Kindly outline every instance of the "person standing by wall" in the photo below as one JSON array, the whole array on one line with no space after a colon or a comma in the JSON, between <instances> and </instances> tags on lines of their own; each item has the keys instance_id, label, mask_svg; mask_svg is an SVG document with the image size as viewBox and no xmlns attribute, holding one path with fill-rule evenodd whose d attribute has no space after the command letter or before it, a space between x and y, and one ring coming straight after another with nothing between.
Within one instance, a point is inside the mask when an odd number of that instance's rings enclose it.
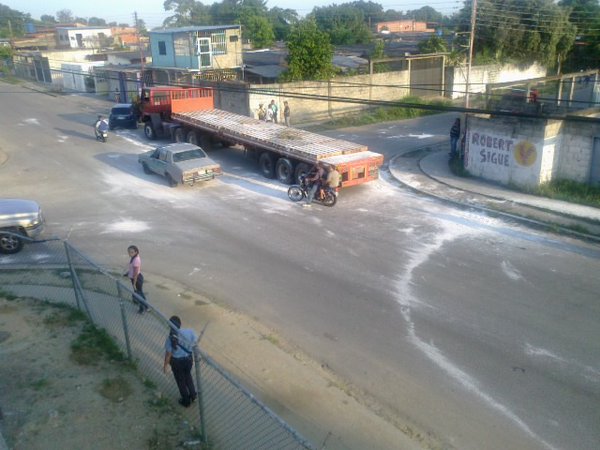
<instances>
[{"instance_id":1,"label":"person standing by wall","mask_svg":"<svg viewBox=\"0 0 600 450\"><path fill-rule=\"evenodd\" d=\"M269 105L273 113L273 121L274 123L278 123L278 107L276 104L274 98Z\"/></svg>"},{"instance_id":2,"label":"person standing by wall","mask_svg":"<svg viewBox=\"0 0 600 450\"><path fill-rule=\"evenodd\" d=\"M273 111L272 104L270 104L267 106L266 113L266 122L273 122Z\"/></svg>"},{"instance_id":3,"label":"person standing by wall","mask_svg":"<svg viewBox=\"0 0 600 450\"><path fill-rule=\"evenodd\" d=\"M193 348L199 339L193 329L181 329L181 319L177 316L172 316L169 320L173 326L172 327L164 345L165 353L163 368L165 374L167 366L170 366L176 382L180 395L179 404L188 408L197 397L197 393L191 372L193 365Z\"/></svg>"},{"instance_id":4,"label":"person standing by wall","mask_svg":"<svg viewBox=\"0 0 600 450\"><path fill-rule=\"evenodd\" d=\"M259 103L258 115L258 119L262 121L265 121L266 119L266 112L264 107L262 103L260 105Z\"/></svg>"},{"instance_id":5,"label":"person standing by wall","mask_svg":"<svg viewBox=\"0 0 600 450\"><path fill-rule=\"evenodd\" d=\"M460 119L457 117L454 123L450 130L450 145L451 143L450 156L451 158L455 158L458 156L457 147L458 142L460 137L461 129Z\"/></svg>"},{"instance_id":6,"label":"person standing by wall","mask_svg":"<svg viewBox=\"0 0 600 450\"><path fill-rule=\"evenodd\" d=\"M130 245L127 250L130 260L128 268L128 272L123 275L128 276L134 289L134 293L145 300L142 302L133 295L133 302L139 304L138 312L141 314L145 312L148 308L145 302L146 298L143 289L144 278L141 272L141 260L138 247L134 245Z\"/></svg>"},{"instance_id":7,"label":"person standing by wall","mask_svg":"<svg viewBox=\"0 0 600 450\"><path fill-rule=\"evenodd\" d=\"M284 112L283 110L285 124L288 128L290 125L290 108L288 102L289 101L284 101Z\"/></svg>"}]
</instances>

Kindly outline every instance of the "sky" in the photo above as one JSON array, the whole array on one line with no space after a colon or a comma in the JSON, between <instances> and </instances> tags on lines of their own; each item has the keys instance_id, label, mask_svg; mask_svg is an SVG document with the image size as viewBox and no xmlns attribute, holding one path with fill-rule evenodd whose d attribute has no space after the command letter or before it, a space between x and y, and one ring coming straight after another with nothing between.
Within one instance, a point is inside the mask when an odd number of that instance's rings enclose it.
<instances>
[{"instance_id":1,"label":"sky","mask_svg":"<svg viewBox=\"0 0 600 450\"><path fill-rule=\"evenodd\" d=\"M96 17L104 19L108 22L127 23L132 25L134 11L138 12L138 18L143 19L148 29L160 26L165 18L173 14L164 10L164 0L102 0L95 2L91 1L73 0L0 0L0 4L6 5L12 9L30 14L34 20L45 14L56 16L56 12L65 9L70 10L75 17ZM447 15L459 9L463 4L462 0L371 0L375 3L382 5L384 10L391 9L400 11L415 10L427 5ZM296 10L300 16L306 15L316 6L327 6L335 4L339 5L353 0L267 0L267 8L279 7ZM212 4L214 1L208 0L201 2L206 5Z\"/></svg>"}]
</instances>

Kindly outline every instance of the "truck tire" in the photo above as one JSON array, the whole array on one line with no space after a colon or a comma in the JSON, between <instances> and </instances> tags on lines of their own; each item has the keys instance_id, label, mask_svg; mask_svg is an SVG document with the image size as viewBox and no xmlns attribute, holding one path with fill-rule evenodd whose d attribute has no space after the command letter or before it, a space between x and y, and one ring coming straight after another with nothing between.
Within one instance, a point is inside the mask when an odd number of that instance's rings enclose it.
<instances>
[{"instance_id":1,"label":"truck tire","mask_svg":"<svg viewBox=\"0 0 600 450\"><path fill-rule=\"evenodd\" d=\"M144 133L146 137L150 140L155 140L156 138L156 133L151 123L150 122L146 122L144 126Z\"/></svg>"},{"instance_id":2,"label":"truck tire","mask_svg":"<svg viewBox=\"0 0 600 450\"><path fill-rule=\"evenodd\" d=\"M272 153L266 151L261 153L258 161L259 169L263 176L270 179L274 178L275 174L275 159Z\"/></svg>"},{"instance_id":3,"label":"truck tire","mask_svg":"<svg viewBox=\"0 0 600 450\"><path fill-rule=\"evenodd\" d=\"M275 170L276 177L281 183L291 185L294 181L294 177L295 175L293 162L287 158L279 158L276 163Z\"/></svg>"},{"instance_id":4,"label":"truck tire","mask_svg":"<svg viewBox=\"0 0 600 450\"><path fill-rule=\"evenodd\" d=\"M199 141L197 132L193 130L192 130L187 133L186 142L187 142L194 145L199 145Z\"/></svg>"},{"instance_id":5,"label":"truck tire","mask_svg":"<svg viewBox=\"0 0 600 450\"><path fill-rule=\"evenodd\" d=\"M296 183L300 183L302 181L300 180L301 176L305 176L308 174L310 170L310 166L306 163L298 163L296 167L294 174L294 179Z\"/></svg>"},{"instance_id":6,"label":"truck tire","mask_svg":"<svg viewBox=\"0 0 600 450\"><path fill-rule=\"evenodd\" d=\"M2 234L0 231L0 253L9 254L13 254L17 253L22 250L24 244L24 240L13 234ZM6 230L12 233L17 233L17 230L12 230Z\"/></svg>"},{"instance_id":7,"label":"truck tire","mask_svg":"<svg viewBox=\"0 0 600 450\"><path fill-rule=\"evenodd\" d=\"M185 137L185 130L182 128L177 128L174 132L174 141L177 143L182 143L186 141Z\"/></svg>"}]
</instances>

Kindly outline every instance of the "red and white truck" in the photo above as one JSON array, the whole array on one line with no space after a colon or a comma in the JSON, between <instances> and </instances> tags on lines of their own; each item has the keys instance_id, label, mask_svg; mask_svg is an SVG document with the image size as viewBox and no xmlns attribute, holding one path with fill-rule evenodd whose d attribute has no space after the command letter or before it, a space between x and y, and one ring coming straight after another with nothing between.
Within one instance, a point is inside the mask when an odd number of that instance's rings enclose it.
<instances>
[{"instance_id":1,"label":"red and white truck","mask_svg":"<svg viewBox=\"0 0 600 450\"><path fill-rule=\"evenodd\" d=\"M335 167L342 176L342 188L378 179L379 168L383 163L383 155L368 150L366 146L343 140L328 137L296 128L289 127L214 108L213 90L209 88L185 88L156 86L145 88L142 94L141 107L141 119L144 123L144 134L150 139L165 137L177 142L186 142L198 145L206 149L214 144L219 143L225 146L240 145L245 149L245 153L257 159L260 171L266 178L277 178L281 183L290 184L297 181L301 175L309 172L312 166L318 162Z\"/></svg>"}]
</instances>

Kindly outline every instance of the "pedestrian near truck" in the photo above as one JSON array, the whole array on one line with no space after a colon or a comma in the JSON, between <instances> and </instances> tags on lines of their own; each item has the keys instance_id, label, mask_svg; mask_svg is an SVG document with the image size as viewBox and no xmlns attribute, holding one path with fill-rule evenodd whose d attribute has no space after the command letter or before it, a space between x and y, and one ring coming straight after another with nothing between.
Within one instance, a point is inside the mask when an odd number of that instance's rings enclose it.
<instances>
[{"instance_id":1,"label":"pedestrian near truck","mask_svg":"<svg viewBox=\"0 0 600 450\"><path fill-rule=\"evenodd\" d=\"M136 294L144 300L141 301L133 295L132 298L133 302L139 305L138 312L141 314L147 311L148 307L145 301L146 299L143 289L144 278L141 272L141 260L138 247L134 245L130 245L127 249L128 254L130 258L128 270L124 275L130 279L135 294Z\"/></svg>"},{"instance_id":2,"label":"pedestrian near truck","mask_svg":"<svg viewBox=\"0 0 600 450\"><path fill-rule=\"evenodd\" d=\"M450 153L450 157L454 159L458 156L457 145L460 137L461 129L460 119L457 117L454 123L450 130L450 140L451 146Z\"/></svg>"},{"instance_id":3,"label":"pedestrian near truck","mask_svg":"<svg viewBox=\"0 0 600 450\"><path fill-rule=\"evenodd\" d=\"M288 128L290 125L290 108L288 102L289 101L284 101L284 112L283 110L285 124Z\"/></svg>"},{"instance_id":4,"label":"pedestrian near truck","mask_svg":"<svg viewBox=\"0 0 600 450\"><path fill-rule=\"evenodd\" d=\"M168 366L170 366L180 394L179 404L188 408L197 397L197 393L191 372L193 365L193 348L199 339L193 329L181 329L181 319L177 316L172 316L169 320L171 324L171 329L164 345L165 353L163 367L163 371L165 374Z\"/></svg>"}]
</instances>

